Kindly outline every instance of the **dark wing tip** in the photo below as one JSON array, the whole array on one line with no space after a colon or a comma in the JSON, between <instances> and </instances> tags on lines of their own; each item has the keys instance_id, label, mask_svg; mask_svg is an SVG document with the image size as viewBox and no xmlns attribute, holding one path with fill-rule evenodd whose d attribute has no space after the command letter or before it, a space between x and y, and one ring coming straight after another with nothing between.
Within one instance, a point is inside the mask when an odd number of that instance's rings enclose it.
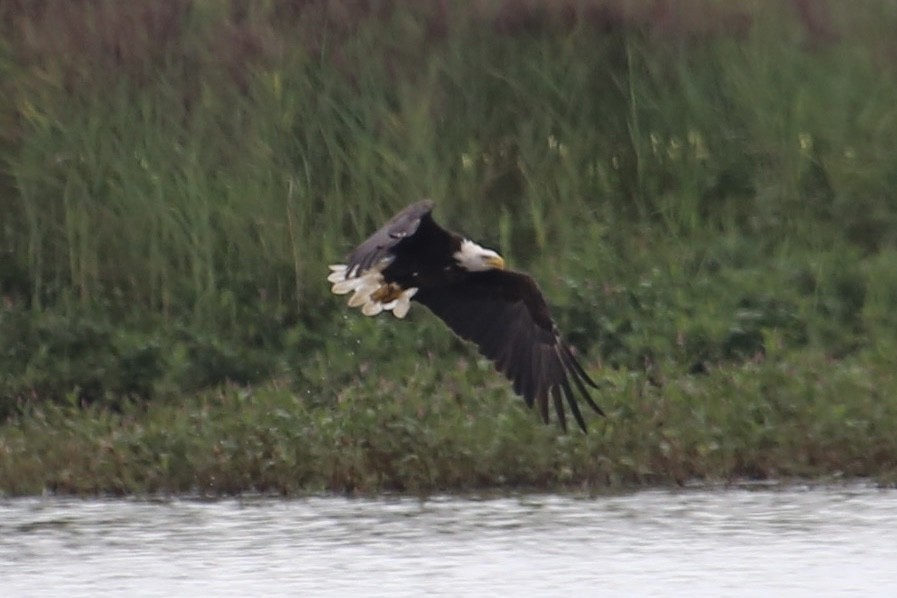
<instances>
[{"instance_id":1,"label":"dark wing tip","mask_svg":"<svg viewBox=\"0 0 897 598\"><path fill-rule=\"evenodd\" d=\"M543 350L532 355L533 368L529 369L513 366L506 355L495 363L497 368L512 381L515 393L521 396L529 407L536 406L544 423L549 423L549 403L553 405L559 424L563 431L567 432L566 405L582 432L587 433L586 420L580 407L580 401L585 401L600 417L606 414L590 395L588 386L597 386L590 379L564 343L557 337L554 345L543 345ZM528 375L530 379L527 384L520 384Z\"/></svg>"},{"instance_id":2,"label":"dark wing tip","mask_svg":"<svg viewBox=\"0 0 897 598\"><path fill-rule=\"evenodd\" d=\"M567 428L565 411L561 394L559 387L555 386L551 388L551 394L559 424L563 432L567 433ZM577 419L578 424L582 427L585 424ZM582 431L586 431L584 427Z\"/></svg>"},{"instance_id":3,"label":"dark wing tip","mask_svg":"<svg viewBox=\"0 0 897 598\"><path fill-rule=\"evenodd\" d=\"M568 346L558 338L557 345L558 355L564 366L566 377L572 379L580 394L591 408L598 414L602 416L606 415L600 407L592 398L586 385L592 386L593 388L598 389L598 385L590 378L582 367L574 357Z\"/></svg>"}]
</instances>

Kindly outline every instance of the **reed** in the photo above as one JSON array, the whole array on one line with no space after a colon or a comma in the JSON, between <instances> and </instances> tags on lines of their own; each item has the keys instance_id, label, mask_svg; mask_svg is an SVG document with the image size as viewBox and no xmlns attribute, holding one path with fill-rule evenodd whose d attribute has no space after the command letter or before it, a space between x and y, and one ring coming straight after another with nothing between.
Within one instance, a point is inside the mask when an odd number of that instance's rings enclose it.
<instances>
[{"instance_id":1,"label":"reed","mask_svg":"<svg viewBox=\"0 0 897 598\"><path fill-rule=\"evenodd\" d=\"M281 23L289 3L267 3L267 8L212 10L220 4L169 0L117 8L117 3L94 2L86 10L46 7L29 12L6 2L11 27L32 29L32 34L7 43L7 71L15 81L1 112L22 124L8 133L4 164L10 186L3 244L28 275L27 296L39 306L121 304L170 318L219 316L232 294L246 302L259 292L297 312L315 312L325 296L323 286L311 283L322 267L396 208L423 194L442 200L444 217L456 219L535 269L551 254L587 256L593 238L622 255L635 229L660 238L702 239L722 228L776 247L841 242L875 249L893 240L893 217L882 198L893 159L883 148L894 133L890 107L896 84L879 60L888 40L867 37L872 7L852 18L838 41L814 51L803 47L822 25L801 29L800 19L778 20L783 9L758 9L745 14L716 7L712 21L697 9L653 12L606 2L570 3L563 14L535 1L447 8L436 2L405 10L388 4L314 3ZM132 30L157 34L159 43L124 38ZM319 21L326 26L317 36L296 36ZM93 44L74 46L91 31L104 32ZM734 18L752 24L732 32Z\"/></svg>"}]
</instances>

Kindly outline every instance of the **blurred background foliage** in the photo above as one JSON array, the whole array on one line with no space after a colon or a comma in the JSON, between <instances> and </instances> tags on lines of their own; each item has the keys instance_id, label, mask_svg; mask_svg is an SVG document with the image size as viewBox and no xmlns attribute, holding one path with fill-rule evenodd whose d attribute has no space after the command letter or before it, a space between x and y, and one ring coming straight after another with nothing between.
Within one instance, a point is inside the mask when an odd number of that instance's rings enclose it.
<instances>
[{"instance_id":1,"label":"blurred background foliage","mask_svg":"<svg viewBox=\"0 0 897 598\"><path fill-rule=\"evenodd\" d=\"M673 375L705 373L724 364L764 361L808 349L831 358L895 351L897 312L897 101L897 3L889 1L537 0L262 0L0 1L0 417L45 400L108 404L176 396L228 383L244 385L273 381L326 402L372 370L400 381L416 371L415 360L451 365L474 354L421 309L406 322L361 318L328 293L327 268L404 205L425 196L438 200L437 219L495 249L540 280L560 326L599 378L602 367L643 373L656 385Z\"/></svg>"}]
</instances>

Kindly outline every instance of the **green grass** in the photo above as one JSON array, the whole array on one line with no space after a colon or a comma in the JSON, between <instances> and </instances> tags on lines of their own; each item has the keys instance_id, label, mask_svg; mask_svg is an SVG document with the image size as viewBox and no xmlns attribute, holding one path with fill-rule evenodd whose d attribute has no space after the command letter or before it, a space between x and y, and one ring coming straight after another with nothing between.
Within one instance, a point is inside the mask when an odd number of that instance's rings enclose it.
<instances>
[{"instance_id":1,"label":"green grass","mask_svg":"<svg viewBox=\"0 0 897 598\"><path fill-rule=\"evenodd\" d=\"M354 482L341 468L332 479L297 456L275 461L281 474L266 478L257 460L220 448L234 468L215 489L444 488L460 485L628 482L749 475L881 474L889 469L860 433L839 437L833 427L886 416L894 399L886 364L897 325L897 204L891 201L897 173L893 3L746 3L688 0L666 15L651 2L576 2L438 3L227 3L214 0L146 0L24 7L0 0L0 413L4 466L0 489L202 490L213 462L207 451L228 433L240 447L268 426L268 411L288 412L300 434L271 423L269 439L336 464L343 456L323 455L328 418L351 427L343 396L374 400L407 424L403 404L421 401L400 388L386 393L369 380L373 370L392 383L433 384L439 416L385 449L392 464L413 440L444 456L417 479L393 463L396 479L376 465ZM508 403L506 386L470 367L473 353L424 313L403 322L359 318L328 293L325 270L401 206L425 196L438 200L437 219L502 252L512 266L533 272L549 297L559 324L595 375L617 381L603 398L615 412L587 440L536 427ZM124 481L76 470L62 483L51 460L35 479L23 473L56 449L28 445L57 431L86 454L85 469L112 467L84 442L120 429L134 446L111 443ZM202 418L206 437L188 438L176 472L152 455L177 434L174 419ZM755 386L777 378L797 405L803 427L832 436L802 456L817 434L805 438L777 411L775 392ZM677 444L648 430L662 413L691 441L686 456L664 463L661 448ZM741 430L741 392L760 414L774 410L767 436ZM701 447L712 429L744 442L727 452ZM478 459L490 430L507 441L500 460ZM865 448L869 461L849 460L851 442ZM535 464L529 475L511 457L519 451ZM683 399L721 406L695 412ZM464 427L451 396L464 401ZM132 466L151 461L146 479ZM358 459L379 459L353 444ZM767 464L757 454L762 448L776 456Z\"/></svg>"},{"instance_id":2,"label":"green grass","mask_svg":"<svg viewBox=\"0 0 897 598\"><path fill-rule=\"evenodd\" d=\"M881 354L834 362L824 357L800 356L717 370L702 376L681 376L653 386L640 375L621 371L608 375L600 399L609 417L592 419L590 434L559 434L555 428L541 425L488 369L460 367L439 373L425 364L403 377L385 378L374 372L341 389L335 401L323 403L311 395L270 385L250 390L231 388L202 394L179 403L129 406L117 414L103 409L47 405L10 422L0 430L0 486L6 494L61 493L94 494L192 493L212 496L249 492L293 494L323 492L376 493L386 491L417 493L504 488L572 488L595 491L646 485L672 485L688 481L729 482L750 479L839 479L859 476L893 484L897 477L897 404L891 399L897 387L890 357Z\"/></svg>"}]
</instances>

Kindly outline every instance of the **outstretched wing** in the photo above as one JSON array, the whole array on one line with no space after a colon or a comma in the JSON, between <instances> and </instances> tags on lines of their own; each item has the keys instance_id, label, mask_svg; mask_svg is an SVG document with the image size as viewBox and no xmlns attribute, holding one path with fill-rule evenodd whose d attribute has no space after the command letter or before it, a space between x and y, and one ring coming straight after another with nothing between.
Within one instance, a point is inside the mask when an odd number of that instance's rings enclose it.
<instances>
[{"instance_id":1,"label":"outstretched wing","mask_svg":"<svg viewBox=\"0 0 897 598\"><path fill-rule=\"evenodd\" d=\"M544 422L549 420L549 397L553 403L560 424L566 431L566 419L563 402L564 398L579 426L585 432L586 426L576 397L582 397L599 415L604 413L590 396L587 386L598 388L575 359L569 347L563 342L550 316L546 302L534 280L526 274L503 270L491 270L471 274L462 281L447 286L420 290L414 299L426 306L458 335L477 344L481 353L495 363L497 369L511 380L515 392L524 398L528 406L537 405Z\"/></svg>"},{"instance_id":2,"label":"outstretched wing","mask_svg":"<svg viewBox=\"0 0 897 598\"><path fill-rule=\"evenodd\" d=\"M352 278L374 266L390 256L390 250L405 239L413 236L418 229L422 219L433 210L434 205L431 200L421 200L405 208L390 219L383 227L373 234L355 249L348 257L346 277Z\"/></svg>"}]
</instances>

